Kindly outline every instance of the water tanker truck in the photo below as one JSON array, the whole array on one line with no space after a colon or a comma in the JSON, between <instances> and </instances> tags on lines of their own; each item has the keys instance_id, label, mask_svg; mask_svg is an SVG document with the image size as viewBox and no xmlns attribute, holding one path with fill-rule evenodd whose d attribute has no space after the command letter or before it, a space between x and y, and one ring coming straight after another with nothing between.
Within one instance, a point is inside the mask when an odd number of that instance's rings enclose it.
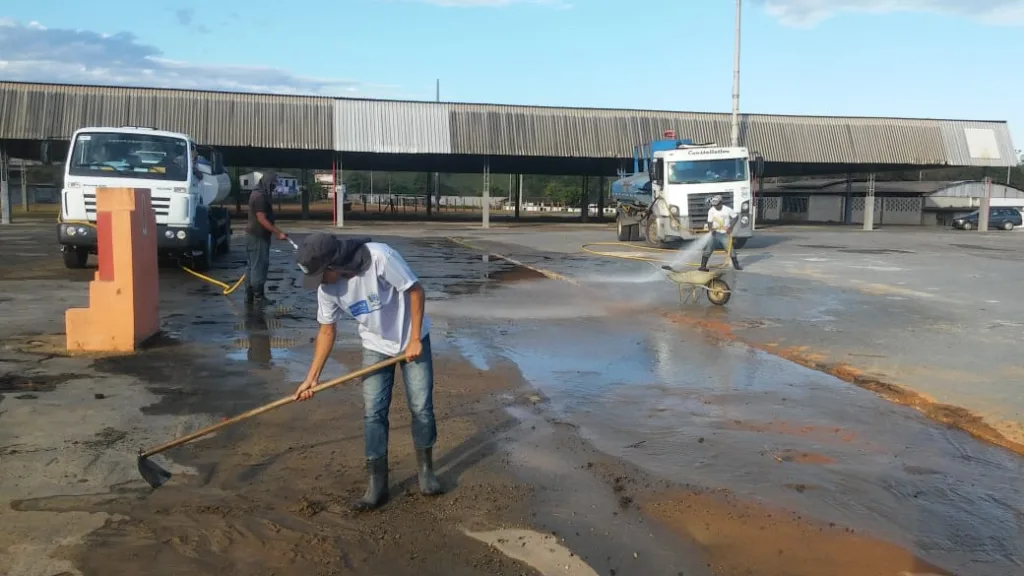
<instances>
[{"instance_id":1,"label":"water tanker truck","mask_svg":"<svg viewBox=\"0 0 1024 576\"><path fill-rule=\"evenodd\" d=\"M230 195L231 181L219 152L209 147L198 146L187 134L138 127L85 127L73 133L65 166L60 215L57 232L65 266L69 268L83 268L89 256L97 253L96 217L96 188L144 188L149 190L156 221L158 251L161 256L177 259L183 264L200 271L209 269L216 254L227 253L230 249L231 224L228 209L218 205Z\"/></svg>"},{"instance_id":2,"label":"water tanker truck","mask_svg":"<svg viewBox=\"0 0 1024 576\"><path fill-rule=\"evenodd\" d=\"M643 239L652 247L675 241L692 239L703 232L711 199L718 194L724 203L739 212L739 221L734 230L734 245L740 249L753 234L753 179L761 175L763 168L763 158L744 147L723 147L712 144L695 144L690 140L678 140L673 131L666 131L664 140L657 140L634 148L633 173L620 172L619 179L612 183L611 195L617 206L617 235L619 241L633 241Z\"/></svg>"}]
</instances>

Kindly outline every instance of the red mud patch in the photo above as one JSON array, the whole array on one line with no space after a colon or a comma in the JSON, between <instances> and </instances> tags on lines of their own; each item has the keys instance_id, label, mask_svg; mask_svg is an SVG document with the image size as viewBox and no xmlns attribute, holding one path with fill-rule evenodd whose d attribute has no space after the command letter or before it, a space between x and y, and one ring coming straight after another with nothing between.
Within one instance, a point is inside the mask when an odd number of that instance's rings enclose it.
<instances>
[{"instance_id":1,"label":"red mud patch","mask_svg":"<svg viewBox=\"0 0 1024 576\"><path fill-rule=\"evenodd\" d=\"M928 564L909 551L890 543L858 534L851 529L812 521L797 514L739 500L727 492L703 493L685 491L680 493L663 494L643 501L640 505L642 510L672 530L692 539L702 547L707 555L708 565L717 576L822 576L898 575L902 573L922 573L948 576L949 573ZM808 487L795 484L794 489L802 491Z\"/></svg>"},{"instance_id":2,"label":"red mud patch","mask_svg":"<svg viewBox=\"0 0 1024 576\"><path fill-rule=\"evenodd\" d=\"M770 433L804 438L822 442L852 443L859 437L856 433L839 427L832 428L810 425L797 426L786 421L775 421L764 423L747 422L735 420L726 425L727 428L763 433Z\"/></svg>"},{"instance_id":3,"label":"red mud patch","mask_svg":"<svg viewBox=\"0 0 1024 576\"><path fill-rule=\"evenodd\" d=\"M812 464L827 465L837 463L834 459L825 455L811 452L793 450L789 449L774 451L774 455L783 462L789 462L801 464Z\"/></svg>"},{"instance_id":4,"label":"red mud patch","mask_svg":"<svg viewBox=\"0 0 1024 576\"><path fill-rule=\"evenodd\" d=\"M674 324L695 327L717 340L729 342L739 342L756 349L773 354L806 367L829 374L849 383L873 392L889 401L916 409L930 419L953 428L962 430L976 438L1007 449L1024 456L1024 444L1010 439L979 416L962 407L936 402L904 386L887 382L881 378L867 374L855 367L841 362L830 362L827 355L813 350L806 346L781 348L775 343L764 344L745 340L736 336L730 324L719 320L694 318L677 312L665 313L665 318Z\"/></svg>"}]
</instances>

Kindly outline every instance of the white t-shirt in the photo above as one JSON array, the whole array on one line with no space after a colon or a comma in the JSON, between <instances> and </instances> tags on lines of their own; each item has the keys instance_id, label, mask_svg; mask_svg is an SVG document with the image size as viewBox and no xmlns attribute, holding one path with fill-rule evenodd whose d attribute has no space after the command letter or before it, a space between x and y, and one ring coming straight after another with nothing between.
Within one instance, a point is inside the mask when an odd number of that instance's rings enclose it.
<instances>
[{"instance_id":1,"label":"white t-shirt","mask_svg":"<svg viewBox=\"0 0 1024 576\"><path fill-rule=\"evenodd\" d=\"M317 319L320 324L334 324L341 320L347 313L359 323L359 334L365 348L393 357L404 351L410 340L411 319L409 297L406 291L419 280L399 253L386 244L377 242L366 243L371 257L371 265L362 275L332 284L321 284L318 289L318 306ZM429 317L424 313L421 338L428 337L431 325Z\"/></svg>"},{"instance_id":2,"label":"white t-shirt","mask_svg":"<svg viewBox=\"0 0 1024 576\"><path fill-rule=\"evenodd\" d=\"M738 216L738 213L730 206L722 204L720 210L713 207L709 209L707 220L712 231L721 232L725 232L728 228L728 226L732 219Z\"/></svg>"}]
</instances>

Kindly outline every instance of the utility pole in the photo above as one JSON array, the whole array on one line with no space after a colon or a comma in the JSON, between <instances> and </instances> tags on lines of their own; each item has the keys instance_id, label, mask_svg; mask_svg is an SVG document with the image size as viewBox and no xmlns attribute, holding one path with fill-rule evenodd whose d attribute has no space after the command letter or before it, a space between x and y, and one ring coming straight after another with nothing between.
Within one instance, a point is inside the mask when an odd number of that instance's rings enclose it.
<instances>
[{"instance_id":1,"label":"utility pole","mask_svg":"<svg viewBox=\"0 0 1024 576\"><path fill-rule=\"evenodd\" d=\"M431 213L431 206L434 202L436 197L439 208L439 201L441 194L440 187L439 172L433 172L433 187L432 191L428 196L428 208L427 206L428 217ZM440 80L437 78L435 89L435 102L440 103Z\"/></svg>"},{"instance_id":2,"label":"utility pole","mask_svg":"<svg viewBox=\"0 0 1024 576\"><path fill-rule=\"evenodd\" d=\"M739 119L740 61L741 39L741 14L742 0L736 0L735 13L735 38L734 61L733 86L732 105L731 136L731 146L735 147L739 146Z\"/></svg>"}]
</instances>

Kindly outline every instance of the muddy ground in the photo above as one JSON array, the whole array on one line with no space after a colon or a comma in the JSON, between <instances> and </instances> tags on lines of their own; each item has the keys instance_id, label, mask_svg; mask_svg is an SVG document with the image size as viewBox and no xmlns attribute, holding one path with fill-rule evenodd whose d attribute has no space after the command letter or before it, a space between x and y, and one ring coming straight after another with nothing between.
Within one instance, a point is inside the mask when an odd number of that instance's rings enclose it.
<instances>
[{"instance_id":1,"label":"muddy ground","mask_svg":"<svg viewBox=\"0 0 1024 576\"><path fill-rule=\"evenodd\" d=\"M153 492L136 475L134 452L289 393L310 359L314 304L312 295L295 290L288 250L275 251L272 278L279 303L260 317L248 318L239 303L171 268L161 272L163 335L152 347L132 357L66 357L60 352L63 308L83 304L90 273L65 271L50 243L50 229L18 226L0 231L8 250L0 258L4 346L0 366L0 573L12 576L72 574L713 574L717 575L1010 574L1022 564L1020 529L1024 522L1009 459L976 441L943 430L910 411L889 410L884 434L863 413L885 410L874 395L857 396L810 371L719 344L692 327L651 315L624 334L621 327L639 314L613 299L561 305L562 317L537 302L564 302L562 285L444 240L457 230L434 229L385 238L404 253L429 290L437 358L438 467L448 493L432 500L416 494L404 396L397 385L392 412L392 502L379 512L355 516L346 506L363 489L361 401L356 385L325 392L309 403L290 406L154 459L175 473L170 483ZM608 346L618 338L666 351L682 345L694 355L683 372L640 348L621 357ZM358 365L358 339L350 328L342 333L329 372L337 375ZM750 413L777 386L770 373L804 389L760 412ZM231 281L240 273L240 256L236 252L214 272ZM729 374L732 385L716 389L723 365L746 375ZM827 424L813 423L815 411L830 407ZM920 514L917 527L899 523L909 512ZM961 454L959 467L947 466L947 451ZM973 465L982 467L968 489L965 476Z\"/></svg>"}]
</instances>

